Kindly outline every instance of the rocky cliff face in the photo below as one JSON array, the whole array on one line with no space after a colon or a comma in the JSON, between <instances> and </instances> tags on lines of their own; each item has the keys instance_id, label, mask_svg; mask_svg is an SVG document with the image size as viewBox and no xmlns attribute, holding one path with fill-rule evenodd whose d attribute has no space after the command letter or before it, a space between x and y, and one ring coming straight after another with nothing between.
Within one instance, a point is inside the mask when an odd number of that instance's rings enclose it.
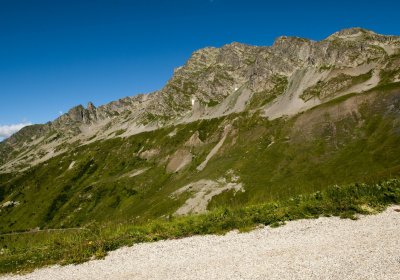
<instances>
[{"instance_id":1,"label":"rocky cliff face","mask_svg":"<svg viewBox=\"0 0 400 280\"><path fill-rule=\"evenodd\" d=\"M85 107L79 105L57 119L44 125L38 125L25 128L0 144L0 172L21 170L67 151L71 148L98 140L127 136L169 125L194 121L200 119L207 119L244 111L259 112L267 118L273 119L288 115L293 115L340 96L352 93L361 93L383 84L400 82L400 37L380 35L357 27L340 31L319 42L295 37L280 37L270 47L257 47L238 43L234 43L218 48L205 48L194 52L185 65L176 69L173 76L161 91L128 97L96 108L91 102Z\"/></svg>"}]
</instances>

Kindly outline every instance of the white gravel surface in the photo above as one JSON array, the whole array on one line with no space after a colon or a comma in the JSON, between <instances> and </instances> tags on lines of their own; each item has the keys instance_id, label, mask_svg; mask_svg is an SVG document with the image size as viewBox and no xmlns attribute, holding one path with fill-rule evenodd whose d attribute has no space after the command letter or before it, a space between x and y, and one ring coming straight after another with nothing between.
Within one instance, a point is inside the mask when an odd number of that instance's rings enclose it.
<instances>
[{"instance_id":1,"label":"white gravel surface","mask_svg":"<svg viewBox=\"0 0 400 280\"><path fill-rule=\"evenodd\" d=\"M321 218L314 220L293 221L282 227L272 229L267 227L242 234L231 232L224 236L199 236L182 239L135 245L129 248L123 248L110 253L104 260L97 260L74 266L73 265L62 267L57 266L38 270L28 275L7 277L1 279L149 279L314 279L400 279L400 212L393 211L399 207L392 207L380 214L362 217L357 221L335 218Z\"/></svg>"}]
</instances>

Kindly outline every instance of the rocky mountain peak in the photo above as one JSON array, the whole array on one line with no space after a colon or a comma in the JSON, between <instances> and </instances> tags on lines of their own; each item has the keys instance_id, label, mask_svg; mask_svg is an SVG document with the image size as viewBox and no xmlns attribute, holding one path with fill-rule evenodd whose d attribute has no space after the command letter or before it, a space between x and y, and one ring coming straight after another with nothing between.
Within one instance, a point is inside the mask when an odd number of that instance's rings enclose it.
<instances>
[{"instance_id":1,"label":"rocky mountain peak","mask_svg":"<svg viewBox=\"0 0 400 280\"><path fill-rule=\"evenodd\" d=\"M90 124L97 120L97 109L92 102L89 102L86 109L82 104L76 106L72 108L65 114L61 116L52 123L57 127L61 128L67 125L78 124L76 125L85 124Z\"/></svg>"},{"instance_id":2,"label":"rocky mountain peak","mask_svg":"<svg viewBox=\"0 0 400 280\"><path fill-rule=\"evenodd\" d=\"M73 120L73 121L82 122L85 110L85 108L81 105L77 105L69 110L67 114L69 118Z\"/></svg>"},{"instance_id":3,"label":"rocky mountain peak","mask_svg":"<svg viewBox=\"0 0 400 280\"><path fill-rule=\"evenodd\" d=\"M87 106L87 110L91 111L95 111L96 110L96 106L91 102L88 102Z\"/></svg>"},{"instance_id":4,"label":"rocky mountain peak","mask_svg":"<svg viewBox=\"0 0 400 280\"><path fill-rule=\"evenodd\" d=\"M272 47L276 47L274 48L284 45L299 45L308 44L314 41L307 39L294 36L279 36L274 42Z\"/></svg>"},{"instance_id":5,"label":"rocky mountain peak","mask_svg":"<svg viewBox=\"0 0 400 280\"><path fill-rule=\"evenodd\" d=\"M356 27L352 28L349 28L338 31L328 37L328 39L338 39L336 38L345 39L358 38L363 37L367 35L373 36L378 34L370 30L365 29L363 28Z\"/></svg>"}]
</instances>

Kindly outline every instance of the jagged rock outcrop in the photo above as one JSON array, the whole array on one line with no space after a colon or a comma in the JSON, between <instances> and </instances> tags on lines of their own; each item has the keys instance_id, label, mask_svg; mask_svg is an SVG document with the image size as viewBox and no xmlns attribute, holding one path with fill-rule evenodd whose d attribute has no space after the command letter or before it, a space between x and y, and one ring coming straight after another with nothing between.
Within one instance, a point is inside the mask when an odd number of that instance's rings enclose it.
<instances>
[{"instance_id":1,"label":"jagged rock outcrop","mask_svg":"<svg viewBox=\"0 0 400 280\"><path fill-rule=\"evenodd\" d=\"M287 115L293 115L339 96L351 93L360 93L381 85L400 81L400 37L380 35L362 28L353 28L340 31L319 42L301 38L281 36L269 47L251 46L239 43L231 43L220 48L208 47L194 52L185 65L176 69L173 76L161 90L148 94L143 94L124 98L96 108L91 102L85 108L81 105L75 107L54 121L44 125L25 128L0 144L1 165L0 172L6 172L26 167L68 150L69 145L80 145L112 137L123 137L167 125L193 121L204 118L213 118L245 110L260 111L264 116L272 119Z\"/></svg>"}]
</instances>

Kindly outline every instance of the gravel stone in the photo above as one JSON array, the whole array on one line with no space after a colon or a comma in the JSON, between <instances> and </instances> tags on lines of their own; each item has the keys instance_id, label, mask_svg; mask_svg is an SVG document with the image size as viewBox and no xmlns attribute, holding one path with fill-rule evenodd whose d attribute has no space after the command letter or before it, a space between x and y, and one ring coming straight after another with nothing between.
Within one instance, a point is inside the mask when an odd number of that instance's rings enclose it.
<instances>
[{"instance_id":1,"label":"gravel stone","mask_svg":"<svg viewBox=\"0 0 400 280\"><path fill-rule=\"evenodd\" d=\"M13 280L22 279L64 279L208 279L376 279L400 279L400 213L394 210L400 207L390 207L384 212L376 215L362 216L357 220L341 219L335 217L293 221L279 228L264 227L248 233L238 233L234 231L222 236L208 235L136 245L119 249L111 253L103 260L96 260L77 265L57 266L39 269L30 274L19 276L7 276L0 278Z\"/></svg>"}]
</instances>

